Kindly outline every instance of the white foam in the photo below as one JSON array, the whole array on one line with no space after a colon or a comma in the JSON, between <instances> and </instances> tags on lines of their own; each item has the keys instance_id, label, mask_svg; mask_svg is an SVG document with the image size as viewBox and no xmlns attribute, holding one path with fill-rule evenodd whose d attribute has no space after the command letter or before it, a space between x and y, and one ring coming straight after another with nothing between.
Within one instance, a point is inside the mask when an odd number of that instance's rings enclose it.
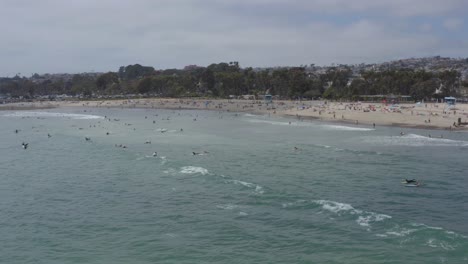
<instances>
[{"instance_id":1,"label":"white foam","mask_svg":"<svg viewBox=\"0 0 468 264\"><path fill-rule=\"evenodd\" d=\"M436 230L440 230L444 231L444 233L451 236L452 237L461 237L466 239L468 237L454 232L453 231L445 230L444 228L440 227L429 226L424 224L416 223L414 223L410 225L414 227L422 227L427 229Z\"/></svg>"},{"instance_id":2,"label":"white foam","mask_svg":"<svg viewBox=\"0 0 468 264\"><path fill-rule=\"evenodd\" d=\"M376 234L377 237L388 237L388 235L384 234Z\"/></svg>"},{"instance_id":3,"label":"white foam","mask_svg":"<svg viewBox=\"0 0 468 264\"><path fill-rule=\"evenodd\" d=\"M163 173L168 174L175 174L176 172L176 170L172 168L168 168L170 169L163 171Z\"/></svg>"},{"instance_id":4,"label":"white foam","mask_svg":"<svg viewBox=\"0 0 468 264\"><path fill-rule=\"evenodd\" d=\"M440 244L439 242L440 247L443 248L443 249L448 251L455 250L455 247L444 241L443 240Z\"/></svg>"},{"instance_id":5,"label":"white foam","mask_svg":"<svg viewBox=\"0 0 468 264\"><path fill-rule=\"evenodd\" d=\"M439 230L443 230L443 228L441 227L436 227L430 226L423 224L418 223L415 223L411 224L412 226L417 227L421 227L421 226L426 228L428 229Z\"/></svg>"},{"instance_id":6,"label":"white foam","mask_svg":"<svg viewBox=\"0 0 468 264\"><path fill-rule=\"evenodd\" d=\"M287 122L275 121L268 120L252 119L247 120L252 123L263 123L272 125L291 126L296 126L307 127L314 126L310 123L300 122L290 122L292 123Z\"/></svg>"},{"instance_id":7,"label":"white foam","mask_svg":"<svg viewBox=\"0 0 468 264\"><path fill-rule=\"evenodd\" d=\"M185 174L200 174L205 175L209 173L207 169L201 167L189 166L185 166L181 168L180 173Z\"/></svg>"},{"instance_id":8,"label":"white foam","mask_svg":"<svg viewBox=\"0 0 468 264\"><path fill-rule=\"evenodd\" d=\"M424 146L468 146L468 142L464 141L441 138L425 136L414 134L407 134L409 135L397 136L388 136L372 137L368 137L363 139L365 142L386 145L409 146L417 147Z\"/></svg>"},{"instance_id":9,"label":"white foam","mask_svg":"<svg viewBox=\"0 0 468 264\"><path fill-rule=\"evenodd\" d=\"M227 182L231 182L235 184L236 184L240 185L239 184L249 188L253 188L257 186L256 185L252 183L236 180L230 180Z\"/></svg>"},{"instance_id":10,"label":"white foam","mask_svg":"<svg viewBox=\"0 0 468 264\"><path fill-rule=\"evenodd\" d=\"M376 129L368 128L356 127L337 125L321 125L319 126L325 129L331 130L348 131L373 131Z\"/></svg>"},{"instance_id":11,"label":"white foam","mask_svg":"<svg viewBox=\"0 0 468 264\"><path fill-rule=\"evenodd\" d=\"M263 187L262 187L258 185L255 187L255 192L261 194L265 193L264 192Z\"/></svg>"},{"instance_id":12,"label":"white foam","mask_svg":"<svg viewBox=\"0 0 468 264\"><path fill-rule=\"evenodd\" d=\"M400 237L403 237L408 235L418 230L416 229L408 229L402 228L404 229L393 231L389 231L384 234Z\"/></svg>"},{"instance_id":13,"label":"white foam","mask_svg":"<svg viewBox=\"0 0 468 264\"><path fill-rule=\"evenodd\" d=\"M2 116L9 117L19 117L24 118L22 117L31 118L36 118L40 117L45 118L59 118L80 119L104 119L104 117L95 115L74 114L66 113L44 112L37 112L21 111L17 111L19 112L14 112L5 114Z\"/></svg>"},{"instance_id":14,"label":"white foam","mask_svg":"<svg viewBox=\"0 0 468 264\"><path fill-rule=\"evenodd\" d=\"M438 246L434 243L435 239L429 239L426 243L426 245L431 247L435 248Z\"/></svg>"},{"instance_id":15,"label":"white foam","mask_svg":"<svg viewBox=\"0 0 468 264\"><path fill-rule=\"evenodd\" d=\"M238 208L238 206L233 204L223 204L215 206L220 209L227 210L232 210L236 208Z\"/></svg>"},{"instance_id":16,"label":"white foam","mask_svg":"<svg viewBox=\"0 0 468 264\"><path fill-rule=\"evenodd\" d=\"M246 113L246 114L243 115L246 117L261 117L261 115L258 115Z\"/></svg>"},{"instance_id":17,"label":"white foam","mask_svg":"<svg viewBox=\"0 0 468 264\"><path fill-rule=\"evenodd\" d=\"M362 212L362 211L354 209L350 204L335 202L336 201L322 200L314 200L313 202L317 204L322 205L322 208L326 210L334 213L338 213L344 211L349 211L354 212L359 211L357 212Z\"/></svg>"},{"instance_id":18,"label":"white foam","mask_svg":"<svg viewBox=\"0 0 468 264\"><path fill-rule=\"evenodd\" d=\"M371 225L369 224L372 222L378 222L386 220L384 219L389 219L393 217L383 214L378 214L370 212L369 215L363 216L359 216L359 217L356 221L359 225L367 227Z\"/></svg>"},{"instance_id":19,"label":"white foam","mask_svg":"<svg viewBox=\"0 0 468 264\"><path fill-rule=\"evenodd\" d=\"M349 204L326 200L313 200L313 202L322 206L322 209L326 210L339 215L346 213L350 215L357 215L356 223L364 227L370 227L371 223L380 222L393 217L384 214L380 214L373 212L369 212L361 210L355 208Z\"/></svg>"},{"instance_id":20,"label":"white foam","mask_svg":"<svg viewBox=\"0 0 468 264\"><path fill-rule=\"evenodd\" d=\"M229 180L226 182L231 182L237 185L241 185L246 187L249 188L253 188L255 193L262 194L264 193L263 187L259 185L257 185L253 183L247 182L236 180Z\"/></svg>"},{"instance_id":21,"label":"white foam","mask_svg":"<svg viewBox=\"0 0 468 264\"><path fill-rule=\"evenodd\" d=\"M239 215L242 216L248 216L248 213L244 212L240 211L242 212L239 212Z\"/></svg>"},{"instance_id":22,"label":"white foam","mask_svg":"<svg viewBox=\"0 0 468 264\"><path fill-rule=\"evenodd\" d=\"M327 130L344 131L373 131L376 129L368 128L357 127L338 125L323 125L325 124L318 125L314 123L306 122L290 122L292 121L285 122L268 120L254 119L249 119L248 121L252 123L263 123L273 125L289 126L306 127L316 127Z\"/></svg>"},{"instance_id":23,"label":"white foam","mask_svg":"<svg viewBox=\"0 0 468 264\"><path fill-rule=\"evenodd\" d=\"M282 205L283 208L286 208L298 205L298 204L302 204L308 202L305 200L298 200L294 202L284 203Z\"/></svg>"}]
</instances>

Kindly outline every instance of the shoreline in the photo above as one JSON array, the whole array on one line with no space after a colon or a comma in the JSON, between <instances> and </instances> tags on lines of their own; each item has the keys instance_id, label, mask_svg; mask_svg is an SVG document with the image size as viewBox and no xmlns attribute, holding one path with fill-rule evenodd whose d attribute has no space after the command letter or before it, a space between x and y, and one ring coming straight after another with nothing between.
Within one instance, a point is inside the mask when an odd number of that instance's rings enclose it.
<instances>
[{"instance_id":1,"label":"shoreline","mask_svg":"<svg viewBox=\"0 0 468 264\"><path fill-rule=\"evenodd\" d=\"M84 101L50 101L13 103L0 105L0 111L21 111L39 109L49 109L62 107L67 108L75 107L80 108L88 107L95 108L128 108L151 109L186 110L202 110L245 113L302 119L350 124L369 127L380 126L437 130L459 131L468 130L468 104L458 104L449 108L444 103L412 104L403 104L391 106L380 103L349 103L318 101L275 101L269 104L263 101L216 99L184 99L162 98L146 98L142 99L131 99ZM458 125L459 117L462 125Z\"/></svg>"}]
</instances>

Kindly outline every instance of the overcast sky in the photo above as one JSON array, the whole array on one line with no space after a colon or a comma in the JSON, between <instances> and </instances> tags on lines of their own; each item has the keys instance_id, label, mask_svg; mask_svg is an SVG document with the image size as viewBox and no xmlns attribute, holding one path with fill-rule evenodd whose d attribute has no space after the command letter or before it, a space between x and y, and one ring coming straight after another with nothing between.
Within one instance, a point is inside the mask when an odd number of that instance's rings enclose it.
<instances>
[{"instance_id":1,"label":"overcast sky","mask_svg":"<svg viewBox=\"0 0 468 264\"><path fill-rule=\"evenodd\" d=\"M305 64L329 65L333 63L348 63L379 62L409 57L432 56L468 57L468 0L0 0L0 76L12 76L18 73L28 77L33 73L72 73L96 71L117 71L119 66L138 63L160 69L169 68L181 68L190 63L205 66L215 62L239 61L241 66L294 66Z\"/></svg>"}]
</instances>

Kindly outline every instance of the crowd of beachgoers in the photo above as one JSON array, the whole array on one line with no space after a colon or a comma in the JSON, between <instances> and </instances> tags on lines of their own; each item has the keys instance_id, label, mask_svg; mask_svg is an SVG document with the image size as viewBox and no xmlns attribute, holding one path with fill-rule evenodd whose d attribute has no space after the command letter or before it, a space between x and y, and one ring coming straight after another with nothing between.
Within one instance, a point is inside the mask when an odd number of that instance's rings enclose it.
<instances>
[{"instance_id":1,"label":"crowd of beachgoers","mask_svg":"<svg viewBox=\"0 0 468 264\"><path fill-rule=\"evenodd\" d=\"M235 112L245 112L255 114L275 116L288 116L300 119L314 119L328 121L346 122L366 126L372 126L381 125L407 127L435 129L460 130L468 129L468 104L460 104L450 105L443 103L411 103L395 104L360 102L311 101L276 100L271 102L255 100L199 99L149 98L145 99L106 100L94 101L50 101L17 103L0 105L0 110L17 110L40 109L62 107L85 107L130 108L175 109L185 109L208 110Z\"/></svg>"}]
</instances>

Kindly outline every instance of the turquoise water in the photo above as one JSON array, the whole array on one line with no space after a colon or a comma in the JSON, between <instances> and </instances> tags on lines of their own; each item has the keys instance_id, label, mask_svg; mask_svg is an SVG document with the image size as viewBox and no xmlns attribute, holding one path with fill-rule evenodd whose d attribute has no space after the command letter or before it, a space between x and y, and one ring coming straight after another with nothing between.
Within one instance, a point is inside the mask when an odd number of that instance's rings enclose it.
<instances>
[{"instance_id":1,"label":"turquoise water","mask_svg":"<svg viewBox=\"0 0 468 264\"><path fill-rule=\"evenodd\" d=\"M443 131L402 129L407 135L399 136L401 128L355 126L333 123L312 122L235 113L133 109L53 109L45 111L0 112L0 263L468 263L468 182L467 178L468 134ZM400 182L405 178L415 178L424 183L420 188L407 188ZM26 150L21 147L22 142L30 143Z\"/></svg>"}]
</instances>

